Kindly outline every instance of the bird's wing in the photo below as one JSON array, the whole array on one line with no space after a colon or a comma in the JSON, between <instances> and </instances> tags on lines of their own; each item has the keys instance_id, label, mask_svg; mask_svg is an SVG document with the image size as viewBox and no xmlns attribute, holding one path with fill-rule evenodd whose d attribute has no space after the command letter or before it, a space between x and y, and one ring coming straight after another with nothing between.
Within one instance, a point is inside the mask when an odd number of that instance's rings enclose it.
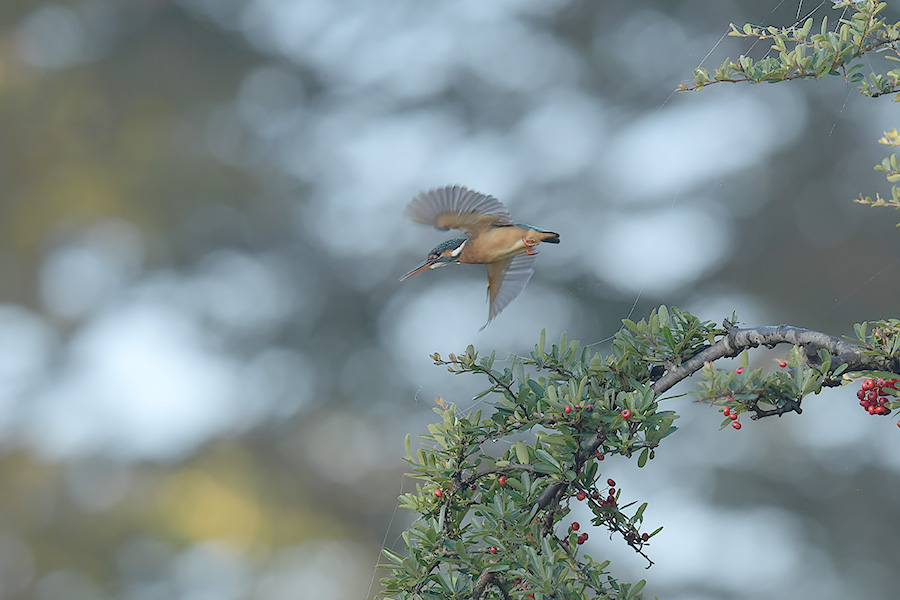
<instances>
[{"instance_id":1,"label":"bird's wing","mask_svg":"<svg viewBox=\"0 0 900 600\"><path fill-rule=\"evenodd\" d=\"M490 226L499 226L512 224L511 217L504 205L492 196L484 195L461 186L448 186L421 193L410 202L406 210L407 215L416 222L432 225L441 230L453 228L462 230L470 239L476 237Z\"/></svg>"},{"instance_id":2,"label":"bird's wing","mask_svg":"<svg viewBox=\"0 0 900 600\"><path fill-rule=\"evenodd\" d=\"M513 300L519 295L533 275L534 271L533 264L537 256L522 253L508 259L487 265L488 273L489 317L485 327Z\"/></svg>"}]
</instances>

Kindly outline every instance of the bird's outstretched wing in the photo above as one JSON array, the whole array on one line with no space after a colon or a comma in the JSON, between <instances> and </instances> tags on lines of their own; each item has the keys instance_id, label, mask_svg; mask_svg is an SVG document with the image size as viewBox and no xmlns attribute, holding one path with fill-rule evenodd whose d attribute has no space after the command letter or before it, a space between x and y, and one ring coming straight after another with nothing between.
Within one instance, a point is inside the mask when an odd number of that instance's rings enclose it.
<instances>
[{"instance_id":1,"label":"bird's outstretched wing","mask_svg":"<svg viewBox=\"0 0 900 600\"><path fill-rule=\"evenodd\" d=\"M533 265L537 255L523 253L508 259L487 265L488 275L489 319L481 329L485 327L513 300L519 295L533 275L534 271Z\"/></svg>"},{"instance_id":2,"label":"bird's outstretched wing","mask_svg":"<svg viewBox=\"0 0 900 600\"><path fill-rule=\"evenodd\" d=\"M438 229L445 230L452 228L460 229L470 238L476 237L490 226L499 226L512 224L511 217L505 206L492 196L482 194L457 185L435 189L421 193L412 199L407 207L406 214L413 220L420 223L432 225Z\"/></svg>"}]
</instances>

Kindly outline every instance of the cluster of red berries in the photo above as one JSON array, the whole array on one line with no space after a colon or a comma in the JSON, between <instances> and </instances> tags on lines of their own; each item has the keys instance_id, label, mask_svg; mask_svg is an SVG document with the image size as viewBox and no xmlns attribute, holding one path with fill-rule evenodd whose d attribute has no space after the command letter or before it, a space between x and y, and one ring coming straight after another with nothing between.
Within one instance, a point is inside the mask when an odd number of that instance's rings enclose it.
<instances>
[{"instance_id":1,"label":"cluster of red berries","mask_svg":"<svg viewBox=\"0 0 900 600\"><path fill-rule=\"evenodd\" d=\"M732 411L730 407L726 406L723 409L723 415L729 418L733 421L731 425L736 430L742 429L741 422L737 421L738 417L737 413Z\"/></svg>"},{"instance_id":2,"label":"cluster of red berries","mask_svg":"<svg viewBox=\"0 0 900 600\"><path fill-rule=\"evenodd\" d=\"M639 539L642 542L646 542L649 540L649 536L646 532L638 536L636 532L630 530L625 536L628 543L632 545Z\"/></svg>"},{"instance_id":3,"label":"cluster of red berries","mask_svg":"<svg viewBox=\"0 0 900 600\"><path fill-rule=\"evenodd\" d=\"M606 498L602 498L600 491L595 489L591 494L591 498L596 501L602 506L616 506L616 500L615 496L616 492L615 486L616 484L614 480L610 478L606 481L609 486ZM588 497L588 493L584 490L579 490L576 494L576 499L579 501L583 501Z\"/></svg>"},{"instance_id":4,"label":"cluster of red berries","mask_svg":"<svg viewBox=\"0 0 900 600\"><path fill-rule=\"evenodd\" d=\"M514 583L516 590L527 591L529 590L528 586L521 579L517 579ZM535 598L535 594L533 593L527 593L525 597L531 598Z\"/></svg>"},{"instance_id":5,"label":"cluster of red berries","mask_svg":"<svg viewBox=\"0 0 900 600\"><path fill-rule=\"evenodd\" d=\"M897 389L896 385L900 380L896 379L892 379L886 380L882 378L874 379L869 378L863 381L860 390L856 393L860 404L870 415L889 415L891 411L886 405L889 394L883 390L886 388Z\"/></svg>"},{"instance_id":6,"label":"cluster of red berries","mask_svg":"<svg viewBox=\"0 0 900 600\"><path fill-rule=\"evenodd\" d=\"M584 543L588 540L589 536L587 532L583 532L577 536L576 541L579 546ZM570 526L570 531L577 531L581 528L579 522L575 521ZM565 543L569 542L565 539Z\"/></svg>"}]
</instances>

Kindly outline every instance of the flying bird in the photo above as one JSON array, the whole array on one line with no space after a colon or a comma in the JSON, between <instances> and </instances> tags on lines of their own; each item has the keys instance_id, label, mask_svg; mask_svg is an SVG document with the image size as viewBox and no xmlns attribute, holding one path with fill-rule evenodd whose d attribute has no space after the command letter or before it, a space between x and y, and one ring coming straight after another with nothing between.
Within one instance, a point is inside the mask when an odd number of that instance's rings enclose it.
<instances>
[{"instance_id":1,"label":"flying bird","mask_svg":"<svg viewBox=\"0 0 900 600\"><path fill-rule=\"evenodd\" d=\"M482 330L514 299L518 296L533 275L533 266L537 253L534 249L541 242L559 244L559 234L529 225L514 223L506 207L492 196L482 194L457 185L444 187L421 193L412 199L406 209L406 215L416 222L433 226L440 230L459 229L467 236L453 238L438 245L430 252L425 260L402 277L401 281L427 269L434 269L453 263L486 264L488 276L489 317Z\"/></svg>"}]
</instances>

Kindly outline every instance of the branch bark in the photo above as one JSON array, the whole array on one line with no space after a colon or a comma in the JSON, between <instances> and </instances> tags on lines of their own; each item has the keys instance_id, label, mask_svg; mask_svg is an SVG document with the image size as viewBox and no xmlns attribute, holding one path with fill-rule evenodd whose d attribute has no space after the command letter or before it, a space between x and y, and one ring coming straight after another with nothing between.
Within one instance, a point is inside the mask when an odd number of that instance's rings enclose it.
<instances>
[{"instance_id":1,"label":"branch bark","mask_svg":"<svg viewBox=\"0 0 900 600\"><path fill-rule=\"evenodd\" d=\"M865 354L861 345L820 332L788 325L764 326L753 328L737 328L727 321L724 324L729 333L711 346L701 351L685 362L669 370L653 384L652 389L657 394L663 393L693 374L703 368L704 364L722 358L737 357L744 349L762 346L773 347L783 343L799 346L803 348L809 361L816 365L819 361L818 351L825 348L831 355L833 369L846 363L848 371L872 370L882 370L900 372L900 361L874 358Z\"/></svg>"}]
</instances>

